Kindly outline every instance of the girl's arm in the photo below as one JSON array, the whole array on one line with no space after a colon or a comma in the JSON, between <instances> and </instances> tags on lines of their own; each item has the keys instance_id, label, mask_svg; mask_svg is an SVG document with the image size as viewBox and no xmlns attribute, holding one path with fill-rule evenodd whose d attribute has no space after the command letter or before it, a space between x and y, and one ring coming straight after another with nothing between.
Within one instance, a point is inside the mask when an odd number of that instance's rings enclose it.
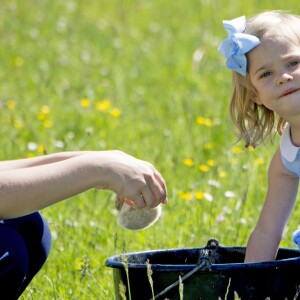
<instances>
[{"instance_id":1,"label":"girl's arm","mask_svg":"<svg viewBox=\"0 0 300 300\"><path fill-rule=\"evenodd\" d=\"M59 155L53 155L54 160L50 160L46 162L42 160L36 165L27 164L27 162L20 168L7 170L0 172L0 219L12 218L24 215L48 206L94 187L110 190L121 196L132 200L135 207L139 208L146 207L154 207L158 205L162 202L166 202L166 186L164 180L158 171L149 163L138 159L119 151L103 151L101 152L88 152L77 155L66 154L66 157Z\"/></svg>"},{"instance_id":2,"label":"girl's arm","mask_svg":"<svg viewBox=\"0 0 300 300\"><path fill-rule=\"evenodd\" d=\"M280 156L280 151L278 148L270 164L268 175L268 193L260 216L257 224L249 239L247 248L245 262L265 261L270 261L275 259L284 228L291 214L295 201L298 189L299 179L287 171L282 164Z\"/></svg>"}]
</instances>

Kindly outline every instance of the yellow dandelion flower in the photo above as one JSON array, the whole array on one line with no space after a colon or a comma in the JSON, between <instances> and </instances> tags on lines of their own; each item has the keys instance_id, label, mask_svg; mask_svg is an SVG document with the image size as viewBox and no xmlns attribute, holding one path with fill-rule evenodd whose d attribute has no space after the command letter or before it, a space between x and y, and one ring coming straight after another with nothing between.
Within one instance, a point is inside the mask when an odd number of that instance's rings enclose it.
<instances>
[{"instance_id":1,"label":"yellow dandelion flower","mask_svg":"<svg viewBox=\"0 0 300 300\"><path fill-rule=\"evenodd\" d=\"M32 152L29 152L27 155L28 158L31 158L35 156Z\"/></svg>"},{"instance_id":2,"label":"yellow dandelion flower","mask_svg":"<svg viewBox=\"0 0 300 300\"><path fill-rule=\"evenodd\" d=\"M38 117L38 119L42 121L46 119L47 115L45 113L41 112L39 112Z\"/></svg>"},{"instance_id":3,"label":"yellow dandelion flower","mask_svg":"<svg viewBox=\"0 0 300 300\"><path fill-rule=\"evenodd\" d=\"M24 59L21 57L17 57L15 60L15 66L18 68L22 67L24 64Z\"/></svg>"},{"instance_id":4,"label":"yellow dandelion flower","mask_svg":"<svg viewBox=\"0 0 300 300\"><path fill-rule=\"evenodd\" d=\"M211 159L207 161L207 165L211 167L212 167L216 166L216 162L213 160Z\"/></svg>"},{"instance_id":5,"label":"yellow dandelion flower","mask_svg":"<svg viewBox=\"0 0 300 300\"><path fill-rule=\"evenodd\" d=\"M117 108L113 108L110 113L113 117L117 118L120 117L121 113L121 110Z\"/></svg>"},{"instance_id":6,"label":"yellow dandelion flower","mask_svg":"<svg viewBox=\"0 0 300 300\"><path fill-rule=\"evenodd\" d=\"M16 104L15 101L11 100L8 100L7 103L7 108L10 110L14 110L16 108Z\"/></svg>"},{"instance_id":7,"label":"yellow dandelion flower","mask_svg":"<svg viewBox=\"0 0 300 300\"><path fill-rule=\"evenodd\" d=\"M86 98L84 98L80 100L80 105L84 108L86 108L90 106L90 100Z\"/></svg>"},{"instance_id":8,"label":"yellow dandelion flower","mask_svg":"<svg viewBox=\"0 0 300 300\"><path fill-rule=\"evenodd\" d=\"M104 100L96 102L95 107L96 110L99 111L105 112L109 111L109 110L111 107L111 102L108 100Z\"/></svg>"},{"instance_id":9,"label":"yellow dandelion flower","mask_svg":"<svg viewBox=\"0 0 300 300\"><path fill-rule=\"evenodd\" d=\"M50 111L51 111L49 106L45 105L43 105L40 110L38 114L38 119L42 121L45 120L50 113Z\"/></svg>"},{"instance_id":10,"label":"yellow dandelion flower","mask_svg":"<svg viewBox=\"0 0 300 300\"><path fill-rule=\"evenodd\" d=\"M210 119L199 116L199 117L196 118L196 122L197 124L206 126L211 127L213 124L211 120Z\"/></svg>"},{"instance_id":11,"label":"yellow dandelion flower","mask_svg":"<svg viewBox=\"0 0 300 300\"><path fill-rule=\"evenodd\" d=\"M43 145L39 145L37 149L37 152L41 153L45 153L45 147Z\"/></svg>"},{"instance_id":12,"label":"yellow dandelion flower","mask_svg":"<svg viewBox=\"0 0 300 300\"><path fill-rule=\"evenodd\" d=\"M200 200L204 198L205 196L205 194L203 192L199 191L198 190L195 194L195 198L198 200Z\"/></svg>"},{"instance_id":13,"label":"yellow dandelion flower","mask_svg":"<svg viewBox=\"0 0 300 300\"><path fill-rule=\"evenodd\" d=\"M255 160L255 164L260 165L264 164L264 160L262 158L258 158Z\"/></svg>"},{"instance_id":14,"label":"yellow dandelion flower","mask_svg":"<svg viewBox=\"0 0 300 300\"><path fill-rule=\"evenodd\" d=\"M183 164L186 166L190 167L194 165L194 161L191 159L189 158L187 158L183 160Z\"/></svg>"},{"instance_id":15,"label":"yellow dandelion flower","mask_svg":"<svg viewBox=\"0 0 300 300\"><path fill-rule=\"evenodd\" d=\"M23 128L23 124L21 120L16 120L18 119L14 120L13 124L14 128L18 129Z\"/></svg>"},{"instance_id":16,"label":"yellow dandelion flower","mask_svg":"<svg viewBox=\"0 0 300 300\"><path fill-rule=\"evenodd\" d=\"M200 165L199 168L200 171L204 172L208 172L209 171L209 167L206 165Z\"/></svg>"},{"instance_id":17,"label":"yellow dandelion flower","mask_svg":"<svg viewBox=\"0 0 300 300\"><path fill-rule=\"evenodd\" d=\"M233 153L238 154L242 152L241 148L237 146L233 146L231 149Z\"/></svg>"},{"instance_id":18,"label":"yellow dandelion flower","mask_svg":"<svg viewBox=\"0 0 300 300\"><path fill-rule=\"evenodd\" d=\"M46 121L45 119L43 123L44 127L48 128L52 128L53 127L53 123L52 120L46 119Z\"/></svg>"},{"instance_id":19,"label":"yellow dandelion flower","mask_svg":"<svg viewBox=\"0 0 300 300\"><path fill-rule=\"evenodd\" d=\"M191 200L192 198L192 193L190 192L180 192L179 195L180 198L184 200Z\"/></svg>"},{"instance_id":20,"label":"yellow dandelion flower","mask_svg":"<svg viewBox=\"0 0 300 300\"><path fill-rule=\"evenodd\" d=\"M227 173L227 172L221 170L217 172L219 173L218 174L220 178L226 178L228 174Z\"/></svg>"},{"instance_id":21,"label":"yellow dandelion flower","mask_svg":"<svg viewBox=\"0 0 300 300\"><path fill-rule=\"evenodd\" d=\"M204 146L205 149L208 150L212 150L214 146L213 145L212 143L205 143Z\"/></svg>"},{"instance_id":22,"label":"yellow dandelion flower","mask_svg":"<svg viewBox=\"0 0 300 300\"><path fill-rule=\"evenodd\" d=\"M50 113L51 111L50 107L46 105L44 105L42 106L40 111L45 114L46 114L46 115Z\"/></svg>"}]
</instances>

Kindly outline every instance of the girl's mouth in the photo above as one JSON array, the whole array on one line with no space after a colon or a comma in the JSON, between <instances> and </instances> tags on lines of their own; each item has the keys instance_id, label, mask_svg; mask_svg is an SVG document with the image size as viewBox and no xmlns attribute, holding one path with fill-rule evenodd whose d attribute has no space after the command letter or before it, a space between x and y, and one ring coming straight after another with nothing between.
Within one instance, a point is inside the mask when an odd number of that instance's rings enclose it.
<instances>
[{"instance_id":1,"label":"girl's mouth","mask_svg":"<svg viewBox=\"0 0 300 300\"><path fill-rule=\"evenodd\" d=\"M281 97L283 97L294 93L299 91L300 89L298 88L291 88L289 89L288 89L281 94Z\"/></svg>"}]
</instances>

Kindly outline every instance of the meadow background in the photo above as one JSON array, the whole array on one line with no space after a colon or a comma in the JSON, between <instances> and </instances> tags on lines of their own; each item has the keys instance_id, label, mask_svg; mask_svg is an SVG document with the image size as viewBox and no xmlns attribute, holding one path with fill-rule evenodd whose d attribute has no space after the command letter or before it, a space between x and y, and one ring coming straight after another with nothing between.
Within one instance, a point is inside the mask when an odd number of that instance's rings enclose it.
<instances>
[{"instance_id":1,"label":"meadow background","mask_svg":"<svg viewBox=\"0 0 300 300\"><path fill-rule=\"evenodd\" d=\"M266 193L266 169L278 141L273 145L268 143L255 149L245 150L243 143L235 144L234 129L229 119L227 110L230 91L231 74L224 66L224 60L216 49L226 34L221 21L244 15L248 17L263 10L284 9L300 15L300 1L258 0L243 1L197 0L179 1L161 0L64 0L0 0L0 54L1 58L0 79L0 160L35 156L59 151L119 149L137 157L152 162L163 175L168 185L169 204L163 207L163 216L152 228L137 232L126 231L118 226L113 193L91 190L43 210L53 233L53 247L48 261L20 299L114 299L112 270L104 266L105 260L114 254L158 249L205 246L208 239L215 236L223 246L245 246L249 235L255 224ZM280 246L292 248L291 234L298 227L300 215L299 204L297 203Z\"/></svg>"}]
</instances>

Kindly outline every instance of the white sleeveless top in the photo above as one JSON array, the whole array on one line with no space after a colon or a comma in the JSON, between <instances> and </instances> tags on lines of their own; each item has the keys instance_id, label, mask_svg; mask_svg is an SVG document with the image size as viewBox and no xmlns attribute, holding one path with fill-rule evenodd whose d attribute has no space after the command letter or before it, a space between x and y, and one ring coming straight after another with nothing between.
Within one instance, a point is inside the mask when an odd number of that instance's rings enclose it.
<instances>
[{"instance_id":1,"label":"white sleeveless top","mask_svg":"<svg viewBox=\"0 0 300 300\"><path fill-rule=\"evenodd\" d=\"M284 131L280 141L281 160L284 166L288 171L297 176L300 178L300 147L295 146L292 142L291 137L290 125L287 125Z\"/></svg>"}]
</instances>

